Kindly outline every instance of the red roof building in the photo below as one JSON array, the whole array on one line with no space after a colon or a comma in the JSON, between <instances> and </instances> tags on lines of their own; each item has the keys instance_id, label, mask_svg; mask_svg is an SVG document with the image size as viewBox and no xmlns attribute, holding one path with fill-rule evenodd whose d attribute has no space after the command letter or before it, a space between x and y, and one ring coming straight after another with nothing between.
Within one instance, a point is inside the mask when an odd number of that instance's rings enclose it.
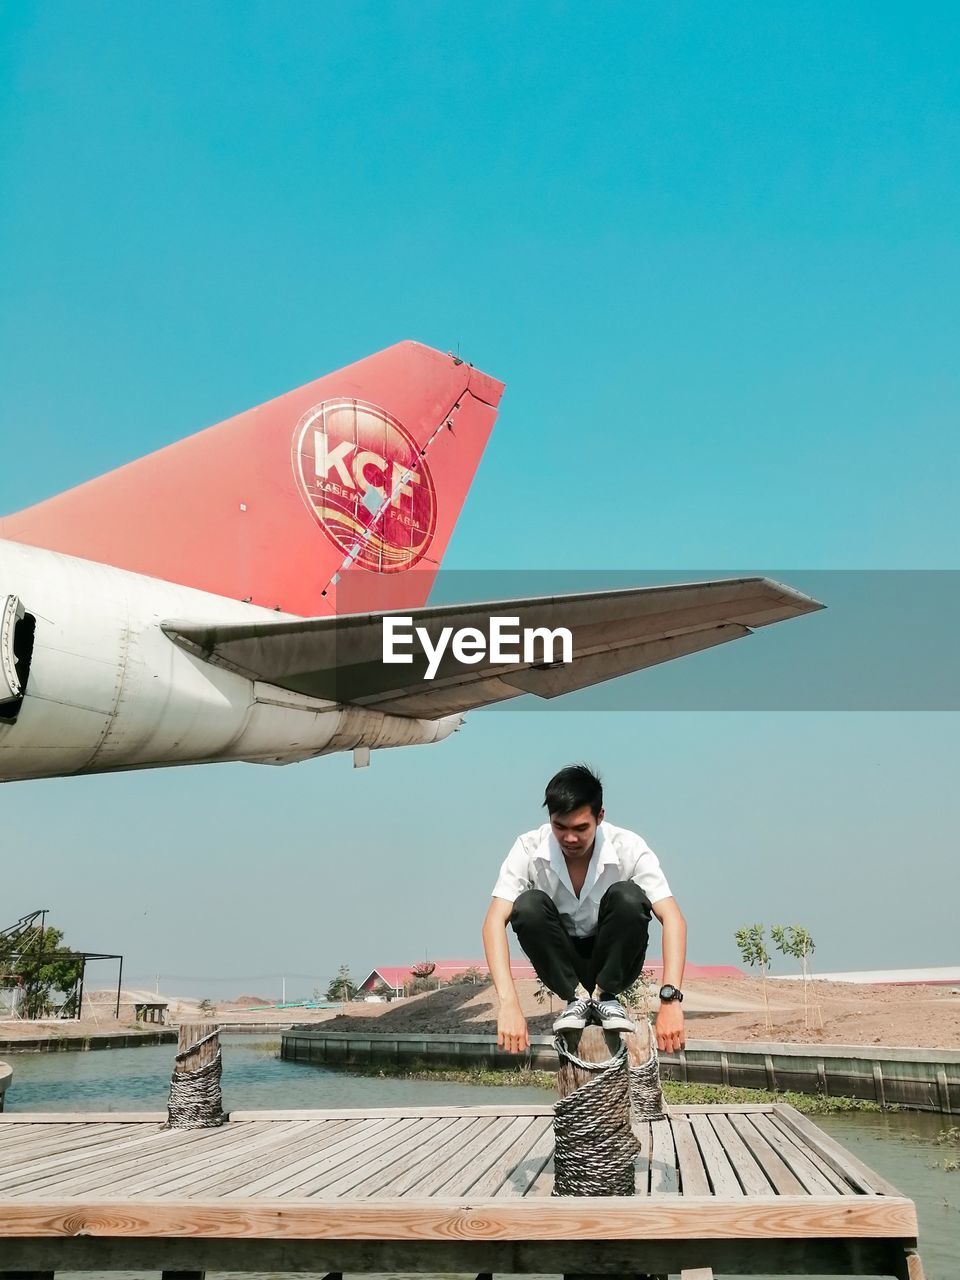
<instances>
[{"instance_id":1,"label":"red roof building","mask_svg":"<svg viewBox=\"0 0 960 1280\"><path fill-rule=\"evenodd\" d=\"M382 983L398 995L402 995L406 986L415 979L412 969L423 961L414 965L402 966L377 966L358 987L358 991L373 992L378 984ZM430 976L440 984L467 973L475 972L487 977L489 972L485 961L469 960L442 960L434 962L436 966ZM744 978L744 971L734 966L709 966L686 964L685 979ZM511 971L515 979L536 979L536 973L528 961L511 959ZM655 980L659 981L662 975L662 960L650 959L645 966L654 973Z\"/></svg>"},{"instance_id":2,"label":"red roof building","mask_svg":"<svg viewBox=\"0 0 960 1280\"><path fill-rule=\"evenodd\" d=\"M416 979L411 970L423 962L416 962L412 966L377 966L359 985L358 990L371 993L380 981L397 994L402 996L405 986ZM467 973L476 972L487 978L489 971L485 962L474 960L440 960L435 962L435 967L430 977L441 984ZM528 961L511 959L511 970L515 979L536 979L536 973Z\"/></svg>"}]
</instances>

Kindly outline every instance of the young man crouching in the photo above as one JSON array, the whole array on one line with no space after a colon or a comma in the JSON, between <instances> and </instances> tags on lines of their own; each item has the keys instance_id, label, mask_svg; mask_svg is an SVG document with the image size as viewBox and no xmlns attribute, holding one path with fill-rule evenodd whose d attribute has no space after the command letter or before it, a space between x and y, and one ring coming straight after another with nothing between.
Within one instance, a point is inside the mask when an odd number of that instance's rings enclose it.
<instances>
[{"instance_id":1,"label":"young man crouching","mask_svg":"<svg viewBox=\"0 0 960 1280\"><path fill-rule=\"evenodd\" d=\"M658 1047L665 1052L683 1048L684 1028L681 987L685 960L686 924L655 855L640 835L605 822L601 781L586 767L579 765L564 768L548 782L544 802L551 822L518 838L502 864L482 930L488 967L499 999L498 1042L501 1048L518 1054L529 1047L528 1030L511 973L506 928L509 921L542 983L566 1002L554 1030L581 1029L593 1020L610 1030L630 1030L634 1026L619 997L641 974L646 953L651 912L662 924L663 982L655 1028ZM586 998L577 998L578 983L586 990Z\"/></svg>"}]
</instances>

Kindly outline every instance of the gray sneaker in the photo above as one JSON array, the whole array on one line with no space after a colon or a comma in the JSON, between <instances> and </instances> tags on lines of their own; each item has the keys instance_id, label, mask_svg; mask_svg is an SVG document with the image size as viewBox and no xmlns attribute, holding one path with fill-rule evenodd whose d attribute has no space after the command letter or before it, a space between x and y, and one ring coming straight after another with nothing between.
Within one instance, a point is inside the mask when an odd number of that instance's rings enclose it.
<instances>
[{"instance_id":1,"label":"gray sneaker","mask_svg":"<svg viewBox=\"0 0 960 1280\"><path fill-rule=\"evenodd\" d=\"M575 998L568 1003L553 1025L554 1032L558 1032L566 1030L583 1030L591 1019L593 1004L591 998Z\"/></svg>"},{"instance_id":2,"label":"gray sneaker","mask_svg":"<svg viewBox=\"0 0 960 1280\"><path fill-rule=\"evenodd\" d=\"M595 1012L604 1030L615 1030L630 1031L634 1030L635 1024L620 1001L614 998L603 1000L597 1000L593 1002Z\"/></svg>"}]
</instances>

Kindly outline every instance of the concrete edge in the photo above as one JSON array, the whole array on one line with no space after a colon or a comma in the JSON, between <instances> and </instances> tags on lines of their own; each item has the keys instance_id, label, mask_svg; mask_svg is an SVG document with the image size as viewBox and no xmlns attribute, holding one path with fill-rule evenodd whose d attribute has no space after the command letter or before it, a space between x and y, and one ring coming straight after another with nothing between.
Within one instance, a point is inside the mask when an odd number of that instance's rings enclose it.
<instances>
[{"instance_id":1,"label":"concrete edge","mask_svg":"<svg viewBox=\"0 0 960 1280\"><path fill-rule=\"evenodd\" d=\"M4 1096L13 1079L13 1068L6 1062L0 1060L0 1113L3 1110Z\"/></svg>"},{"instance_id":2,"label":"concrete edge","mask_svg":"<svg viewBox=\"0 0 960 1280\"><path fill-rule=\"evenodd\" d=\"M0 1039L0 1052L12 1054L45 1052L71 1052L117 1048L130 1048L173 1043L177 1042L177 1033L169 1028L148 1032L95 1033L84 1036L63 1037L57 1036L39 1037L11 1040Z\"/></svg>"},{"instance_id":3,"label":"concrete edge","mask_svg":"<svg viewBox=\"0 0 960 1280\"><path fill-rule=\"evenodd\" d=\"M686 1053L766 1054L783 1057L842 1059L960 1065L960 1051L873 1045L840 1045L816 1043L752 1042L733 1042L706 1040L687 1040ZM281 1034L303 1039L328 1040L337 1042L362 1041L374 1044L403 1043L494 1045L497 1037L491 1035L444 1035L432 1033L406 1032L394 1033L350 1031L346 1032L326 1032L319 1029L293 1027ZM553 1035L530 1036L531 1047L553 1048Z\"/></svg>"}]
</instances>

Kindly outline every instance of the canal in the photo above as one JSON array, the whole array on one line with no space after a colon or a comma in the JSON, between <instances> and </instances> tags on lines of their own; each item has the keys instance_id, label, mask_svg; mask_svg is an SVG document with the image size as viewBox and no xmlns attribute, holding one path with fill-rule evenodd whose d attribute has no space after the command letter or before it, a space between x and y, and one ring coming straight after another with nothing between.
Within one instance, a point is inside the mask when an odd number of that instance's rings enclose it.
<instances>
[{"instance_id":1,"label":"canal","mask_svg":"<svg viewBox=\"0 0 960 1280\"><path fill-rule=\"evenodd\" d=\"M960 1146L940 1142L951 1126L951 1117L915 1112L881 1113L853 1112L816 1118L817 1123L916 1202L920 1220L922 1253L928 1280L956 1280L960 1273L960 1169L951 1171L949 1164L960 1160ZM468 1105L503 1102L507 1093L512 1103L539 1102L550 1096L540 1089L352 1076L318 1067L279 1059L279 1040L225 1035L223 1091L226 1110L402 1106L407 1104ZM81 1053L6 1055L15 1072L6 1103L8 1112L164 1110L173 1060L173 1045Z\"/></svg>"}]
</instances>

